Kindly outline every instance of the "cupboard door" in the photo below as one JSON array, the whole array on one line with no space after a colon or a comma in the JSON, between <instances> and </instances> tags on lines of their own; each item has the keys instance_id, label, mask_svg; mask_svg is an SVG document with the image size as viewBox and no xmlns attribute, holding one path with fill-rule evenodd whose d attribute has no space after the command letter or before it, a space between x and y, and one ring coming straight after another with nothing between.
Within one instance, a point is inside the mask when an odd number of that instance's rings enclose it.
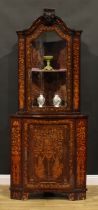
<instances>
[{"instance_id":1,"label":"cupboard door","mask_svg":"<svg viewBox=\"0 0 98 210\"><path fill-rule=\"evenodd\" d=\"M47 190L51 189L58 190L63 190L66 188L70 189L69 188L73 187L74 183L74 122L71 120L34 120L30 119L28 120L24 120L23 127L23 164L24 184L25 186L34 190L38 189Z\"/></svg>"}]
</instances>

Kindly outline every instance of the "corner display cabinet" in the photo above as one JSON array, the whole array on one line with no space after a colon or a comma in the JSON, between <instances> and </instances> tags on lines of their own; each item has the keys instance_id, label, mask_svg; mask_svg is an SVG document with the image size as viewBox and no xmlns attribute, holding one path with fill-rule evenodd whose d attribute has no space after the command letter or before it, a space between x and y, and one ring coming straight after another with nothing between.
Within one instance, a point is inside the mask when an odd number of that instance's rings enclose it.
<instances>
[{"instance_id":1,"label":"corner display cabinet","mask_svg":"<svg viewBox=\"0 0 98 210\"><path fill-rule=\"evenodd\" d=\"M29 29L17 32L18 38L18 111L15 115L11 116L11 187L10 185L11 198L16 199L27 199L37 193L54 193L54 194L58 193L66 198L66 197L70 200L86 199L86 156L87 134L87 116L80 113L80 41L81 31L72 30L66 26L62 20L55 15L55 11L52 9L45 9L43 15L36 19Z\"/></svg>"}]
</instances>

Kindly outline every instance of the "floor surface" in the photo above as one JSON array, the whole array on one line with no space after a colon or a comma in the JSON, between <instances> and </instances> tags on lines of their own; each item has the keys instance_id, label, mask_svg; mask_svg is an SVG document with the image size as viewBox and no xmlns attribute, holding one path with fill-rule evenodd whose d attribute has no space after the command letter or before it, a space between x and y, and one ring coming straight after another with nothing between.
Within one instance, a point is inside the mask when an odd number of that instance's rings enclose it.
<instances>
[{"instance_id":1,"label":"floor surface","mask_svg":"<svg viewBox=\"0 0 98 210\"><path fill-rule=\"evenodd\" d=\"M57 198L55 197L39 199L30 199L26 201L19 201L10 199L9 188L9 186L0 186L0 210L98 210L98 186L90 186L86 187L88 188L87 194L87 198L86 200L76 201L72 201L66 200L63 198Z\"/></svg>"}]
</instances>

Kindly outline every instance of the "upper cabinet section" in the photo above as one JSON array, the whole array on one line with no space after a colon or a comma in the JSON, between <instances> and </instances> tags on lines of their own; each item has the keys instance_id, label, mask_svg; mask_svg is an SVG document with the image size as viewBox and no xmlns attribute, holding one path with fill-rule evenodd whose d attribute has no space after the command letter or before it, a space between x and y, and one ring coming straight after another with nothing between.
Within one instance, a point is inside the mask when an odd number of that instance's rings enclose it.
<instances>
[{"instance_id":1,"label":"upper cabinet section","mask_svg":"<svg viewBox=\"0 0 98 210\"><path fill-rule=\"evenodd\" d=\"M18 89L19 101L19 112L35 113L46 114L44 113L62 114L70 112L78 112L80 108L80 37L81 31L77 31L69 29L60 18L55 15L55 11L52 9L45 9L44 14L37 19L32 25L29 29L17 32L18 36L18 44L19 48L18 61L19 66L18 73L18 83L19 91Z\"/></svg>"}]
</instances>

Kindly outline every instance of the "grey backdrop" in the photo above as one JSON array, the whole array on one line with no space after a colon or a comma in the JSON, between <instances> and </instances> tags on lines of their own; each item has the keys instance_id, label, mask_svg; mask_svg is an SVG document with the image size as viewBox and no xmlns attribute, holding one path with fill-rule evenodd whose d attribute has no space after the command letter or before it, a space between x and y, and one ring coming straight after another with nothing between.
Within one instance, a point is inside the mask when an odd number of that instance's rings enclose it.
<instances>
[{"instance_id":1,"label":"grey backdrop","mask_svg":"<svg viewBox=\"0 0 98 210\"><path fill-rule=\"evenodd\" d=\"M81 111L89 115L89 134L88 143L87 166L87 174L98 174L98 125L98 99L97 95L98 89L98 0L35 0L0 0L0 174L10 174L10 150L9 127L9 116L17 111L17 91L18 93L17 84L17 41L16 30L22 30L28 27L32 24L33 20L42 14L43 8L56 8L56 14L62 18L66 23L69 27L83 30L82 38L81 55Z\"/></svg>"}]
</instances>

